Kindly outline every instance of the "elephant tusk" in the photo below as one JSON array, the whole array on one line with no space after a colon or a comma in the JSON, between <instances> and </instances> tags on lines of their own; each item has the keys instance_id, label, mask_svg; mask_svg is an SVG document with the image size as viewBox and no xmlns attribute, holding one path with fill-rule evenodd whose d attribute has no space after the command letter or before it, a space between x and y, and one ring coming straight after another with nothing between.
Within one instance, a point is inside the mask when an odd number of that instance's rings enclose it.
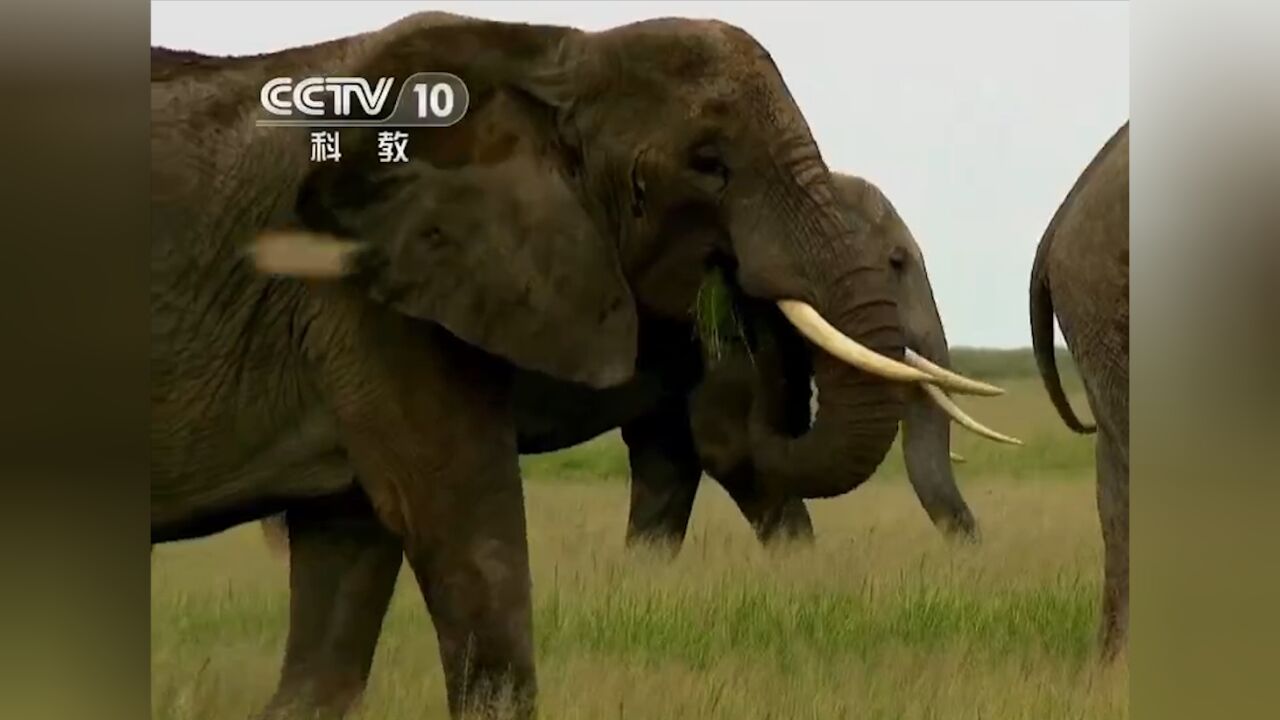
<instances>
[{"instance_id":1,"label":"elephant tusk","mask_svg":"<svg viewBox=\"0 0 1280 720\"><path fill-rule=\"evenodd\" d=\"M922 388L937 405L960 425L980 436L999 442L1015 445L1023 445L1021 440L1002 434L987 427L978 422L968 415L941 389L930 383L921 383Z\"/></svg>"},{"instance_id":2,"label":"elephant tusk","mask_svg":"<svg viewBox=\"0 0 1280 720\"><path fill-rule=\"evenodd\" d=\"M245 251L257 270L265 274L309 278L337 278L348 274L353 270L356 258L363 248L361 243L306 231L280 231L261 234Z\"/></svg>"},{"instance_id":3,"label":"elephant tusk","mask_svg":"<svg viewBox=\"0 0 1280 720\"><path fill-rule=\"evenodd\" d=\"M952 462L959 463L963 463L967 460L962 456L953 452L948 453Z\"/></svg>"},{"instance_id":4,"label":"elephant tusk","mask_svg":"<svg viewBox=\"0 0 1280 720\"><path fill-rule=\"evenodd\" d=\"M920 355L908 347L904 355L904 362L926 373L934 378L933 382L939 386L958 393L986 396L996 396L1005 394L1005 389L969 378L936 364Z\"/></svg>"},{"instance_id":5,"label":"elephant tusk","mask_svg":"<svg viewBox=\"0 0 1280 720\"><path fill-rule=\"evenodd\" d=\"M816 345L838 359L863 371L894 381L927 383L935 381L930 375L880 354L846 336L828 322L811 306L804 302L793 300L778 300L777 305L787 319L799 332Z\"/></svg>"}]
</instances>

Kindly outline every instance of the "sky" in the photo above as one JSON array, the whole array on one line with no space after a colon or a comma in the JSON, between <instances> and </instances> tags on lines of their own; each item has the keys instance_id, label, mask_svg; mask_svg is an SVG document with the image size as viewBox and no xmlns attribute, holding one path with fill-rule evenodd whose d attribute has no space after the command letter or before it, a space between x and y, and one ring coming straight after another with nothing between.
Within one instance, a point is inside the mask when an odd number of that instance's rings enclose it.
<instances>
[{"instance_id":1,"label":"sky","mask_svg":"<svg viewBox=\"0 0 1280 720\"><path fill-rule=\"evenodd\" d=\"M1115 2L577 2L213 2L152 2L151 44L223 55L267 52L377 29L415 11L440 10L494 20L564 25L595 31L653 17L717 18L747 30L769 51L809 124L830 169L862 176L878 185L896 206L921 246L950 344L1003 348L1029 346L1028 278L1037 243L1056 209L1097 150L1129 116L1129 5Z\"/></svg>"}]
</instances>

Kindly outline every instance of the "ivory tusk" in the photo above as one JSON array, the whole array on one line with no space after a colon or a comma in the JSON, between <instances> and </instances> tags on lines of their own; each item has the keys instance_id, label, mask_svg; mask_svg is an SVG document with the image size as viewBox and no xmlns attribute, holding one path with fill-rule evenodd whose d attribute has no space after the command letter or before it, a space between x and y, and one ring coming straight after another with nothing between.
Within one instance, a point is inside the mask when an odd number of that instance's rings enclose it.
<instances>
[{"instance_id":1,"label":"ivory tusk","mask_svg":"<svg viewBox=\"0 0 1280 720\"><path fill-rule=\"evenodd\" d=\"M997 432L979 423L968 415L944 392L936 386L930 383L921 383L922 388L937 405L961 426L979 435L995 441L1015 445L1023 445L1021 440Z\"/></svg>"},{"instance_id":2,"label":"ivory tusk","mask_svg":"<svg viewBox=\"0 0 1280 720\"><path fill-rule=\"evenodd\" d=\"M962 456L953 452L949 453L951 461L958 463L963 463L967 460Z\"/></svg>"},{"instance_id":3,"label":"ivory tusk","mask_svg":"<svg viewBox=\"0 0 1280 720\"><path fill-rule=\"evenodd\" d=\"M265 232L244 250L258 271L266 274L308 278L339 278L352 272L355 258L362 249L361 243L321 234L303 231Z\"/></svg>"},{"instance_id":4,"label":"ivory tusk","mask_svg":"<svg viewBox=\"0 0 1280 720\"><path fill-rule=\"evenodd\" d=\"M838 359L863 371L891 380L903 382L932 382L933 378L928 374L875 352L843 334L828 322L811 306L803 302L794 300L778 300L777 305L787 319L799 332L816 345Z\"/></svg>"},{"instance_id":5,"label":"ivory tusk","mask_svg":"<svg viewBox=\"0 0 1280 720\"><path fill-rule=\"evenodd\" d=\"M904 362L926 373L934 378L934 384L952 391L965 394L987 396L996 396L1005 394L1005 389L969 378L936 364L920 355L908 347L904 355Z\"/></svg>"}]
</instances>

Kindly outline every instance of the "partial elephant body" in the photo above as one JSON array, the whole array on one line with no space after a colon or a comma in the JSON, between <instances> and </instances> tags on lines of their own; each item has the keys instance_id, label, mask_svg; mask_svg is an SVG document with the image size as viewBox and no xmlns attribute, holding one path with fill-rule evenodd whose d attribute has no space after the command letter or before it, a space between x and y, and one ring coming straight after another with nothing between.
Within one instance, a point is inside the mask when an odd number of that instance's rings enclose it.
<instances>
[{"instance_id":1,"label":"partial elephant body","mask_svg":"<svg viewBox=\"0 0 1280 720\"><path fill-rule=\"evenodd\" d=\"M662 545L673 551L680 547L686 532L696 492L704 469L696 451L690 426L689 395L707 372L723 374L728 368L704 368L703 352L692 323L642 323L636 376L622 387L598 390L561 382L533 373L517 372L513 384L520 453L538 453L564 449L618 428L629 452L631 500L626 536L629 544ZM796 498L764 499L755 487L723 483L762 542L780 539L812 539L812 526L802 501Z\"/></svg>"},{"instance_id":2,"label":"partial elephant body","mask_svg":"<svg viewBox=\"0 0 1280 720\"><path fill-rule=\"evenodd\" d=\"M153 49L152 118L153 179L152 302L152 541L180 539L214 532L271 509L281 510L290 499L336 493L355 483L339 441L336 420L326 405L320 381L312 372L324 302L299 283L262 276L243 260L241 247L224 236L238 232L240 242L259 224L281 221L292 213L294 195L308 167L307 148L280 135L265 137L218 121L215 100L247 107L256 96L252 83L189 61L189 55ZM319 70L320 54L299 52L278 72Z\"/></svg>"},{"instance_id":3,"label":"partial elephant body","mask_svg":"<svg viewBox=\"0 0 1280 720\"><path fill-rule=\"evenodd\" d=\"M1129 125L1127 121L1107 142L1080 177L1050 223L1040 243L1031 275L1031 323L1035 354L1049 394L1065 423L1078 432L1095 432L1095 428L1080 421L1070 407L1058 375L1053 352L1053 319L1056 314L1067 344L1079 370L1095 420L1098 437L1096 450L1098 506L1105 549L1105 573L1100 641L1105 656L1114 656L1126 642L1128 625L1129 343Z\"/></svg>"}]
</instances>

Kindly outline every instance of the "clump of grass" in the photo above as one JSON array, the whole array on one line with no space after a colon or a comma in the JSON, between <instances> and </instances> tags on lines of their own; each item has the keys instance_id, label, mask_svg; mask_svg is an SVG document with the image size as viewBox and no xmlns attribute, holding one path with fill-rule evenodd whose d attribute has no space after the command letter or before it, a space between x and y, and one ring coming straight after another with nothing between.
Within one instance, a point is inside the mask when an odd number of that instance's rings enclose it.
<instances>
[{"instance_id":1,"label":"clump of grass","mask_svg":"<svg viewBox=\"0 0 1280 720\"><path fill-rule=\"evenodd\" d=\"M695 323L695 329L708 361L715 362L721 360L731 349L747 347L743 320L735 303L732 291L721 269L713 268L706 274L697 294L692 311Z\"/></svg>"}]
</instances>

